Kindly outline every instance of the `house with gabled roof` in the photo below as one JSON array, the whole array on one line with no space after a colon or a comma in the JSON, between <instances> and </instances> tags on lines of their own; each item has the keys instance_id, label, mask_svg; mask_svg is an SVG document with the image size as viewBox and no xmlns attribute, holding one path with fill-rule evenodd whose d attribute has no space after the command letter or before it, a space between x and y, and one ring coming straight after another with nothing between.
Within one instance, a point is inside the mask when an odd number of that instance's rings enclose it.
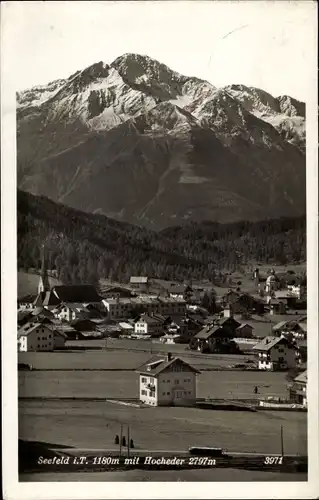
<instances>
[{"instance_id":1,"label":"house with gabled roof","mask_svg":"<svg viewBox=\"0 0 319 500\"><path fill-rule=\"evenodd\" d=\"M196 379L201 372L191 365L178 357L173 357L170 352L165 356L156 356L140 367L137 371L139 375L139 398L142 403L152 406L192 406L196 404Z\"/></svg>"},{"instance_id":2,"label":"house with gabled roof","mask_svg":"<svg viewBox=\"0 0 319 500\"><path fill-rule=\"evenodd\" d=\"M81 303L61 303L55 311L55 317L62 321L66 321L71 322L80 319L80 320L90 318L90 311Z\"/></svg>"},{"instance_id":3,"label":"house with gabled roof","mask_svg":"<svg viewBox=\"0 0 319 500\"><path fill-rule=\"evenodd\" d=\"M285 337L274 337L268 336L254 346L253 349L256 353L258 357L258 368L261 370L272 370L270 371L287 370L296 367L298 362L298 354L296 345L291 342Z\"/></svg>"},{"instance_id":4,"label":"house with gabled roof","mask_svg":"<svg viewBox=\"0 0 319 500\"><path fill-rule=\"evenodd\" d=\"M253 327L247 323L241 323L236 329L236 338L252 338L253 336Z\"/></svg>"},{"instance_id":5,"label":"house with gabled roof","mask_svg":"<svg viewBox=\"0 0 319 500\"><path fill-rule=\"evenodd\" d=\"M302 404L303 406L307 406L307 371L305 371L301 373L296 377L295 377L289 391L291 401L292 401L298 404Z\"/></svg>"},{"instance_id":6,"label":"house with gabled roof","mask_svg":"<svg viewBox=\"0 0 319 500\"><path fill-rule=\"evenodd\" d=\"M164 326L166 322L166 318L159 314L149 313L144 313L138 318L134 321L134 333L137 335L149 335L153 337L160 337L164 332Z\"/></svg>"},{"instance_id":7,"label":"house with gabled roof","mask_svg":"<svg viewBox=\"0 0 319 500\"><path fill-rule=\"evenodd\" d=\"M202 328L193 338L190 342L190 348L205 352L212 352L227 353L231 352L235 353L239 350L237 344L233 340L235 333L226 321L233 318L223 318L219 323L209 324ZM239 326L238 322L235 323Z\"/></svg>"},{"instance_id":8,"label":"house with gabled roof","mask_svg":"<svg viewBox=\"0 0 319 500\"><path fill-rule=\"evenodd\" d=\"M307 321L298 321L298 319L294 319L287 321L282 321L276 324L273 328L274 333L278 336L282 336L282 335L297 339L304 340L307 338Z\"/></svg>"},{"instance_id":9,"label":"house with gabled roof","mask_svg":"<svg viewBox=\"0 0 319 500\"><path fill-rule=\"evenodd\" d=\"M270 298L269 302L270 312L271 315L282 315L286 314L287 306L284 300L280 300L276 298Z\"/></svg>"},{"instance_id":10,"label":"house with gabled roof","mask_svg":"<svg viewBox=\"0 0 319 500\"><path fill-rule=\"evenodd\" d=\"M29 322L24 325L18 330L18 352L39 351L52 351L54 348L54 335L52 330L46 325L39 322Z\"/></svg>"},{"instance_id":11,"label":"house with gabled roof","mask_svg":"<svg viewBox=\"0 0 319 500\"><path fill-rule=\"evenodd\" d=\"M42 321L29 322L21 327L18 331L18 352L43 351L52 351L55 349L60 349L64 347L67 337L63 332L55 328L55 325L51 323L47 317Z\"/></svg>"}]
</instances>

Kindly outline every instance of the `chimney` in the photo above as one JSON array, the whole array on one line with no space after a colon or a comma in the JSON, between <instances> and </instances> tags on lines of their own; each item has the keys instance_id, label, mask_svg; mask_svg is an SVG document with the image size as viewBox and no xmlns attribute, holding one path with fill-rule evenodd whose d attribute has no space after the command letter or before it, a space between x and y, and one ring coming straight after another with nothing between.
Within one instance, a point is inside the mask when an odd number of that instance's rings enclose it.
<instances>
[{"instance_id":1,"label":"chimney","mask_svg":"<svg viewBox=\"0 0 319 500\"><path fill-rule=\"evenodd\" d=\"M172 357L172 354L169 352L168 351L166 358L168 362L171 361Z\"/></svg>"}]
</instances>

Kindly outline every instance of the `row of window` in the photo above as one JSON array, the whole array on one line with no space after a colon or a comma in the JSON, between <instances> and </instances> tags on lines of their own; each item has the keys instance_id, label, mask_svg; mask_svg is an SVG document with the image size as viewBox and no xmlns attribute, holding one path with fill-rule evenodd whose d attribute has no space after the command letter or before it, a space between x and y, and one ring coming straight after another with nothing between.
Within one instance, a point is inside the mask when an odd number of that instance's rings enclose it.
<instances>
[{"instance_id":1,"label":"row of window","mask_svg":"<svg viewBox=\"0 0 319 500\"><path fill-rule=\"evenodd\" d=\"M180 398L184 393L184 396L188 396L191 395L191 391L179 391L178 395L179 395ZM163 392L162 395L165 396L169 396L172 394L169 392ZM150 390L148 396L151 397L155 397L155 393L152 393ZM147 396L147 391L142 389L141 394Z\"/></svg>"},{"instance_id":2,"label":"row of window","mask_svg":"<svg viewBox=\"0 0 319 500\"><path fill-rule=\"evenodd\" d=\"M184 383L190 383L191 381L191 379L189 378L183 380ZM147 382L147 378L143 377L142 377L141 381L146 384ZM181 381L177 379L174 381L175 385L179 385ZM163 384L166 383L171 383L171 380L167 379L169 380L162 380ZM150 383L152 383L152 379L150 379Z\"/></svg>"},{"instance_id":3,"label":"row of window","mask_svg":"<svg viewBox=\"0 0 319 500\"><path fill-rule=\"evenodd\" d=\"M178 396L181 397L184 393L184 396L191 395L191 392L189 391L178 391ZM168 392L163 392L162 395L164 396L166 395L168 396L172 393Z\"/></svg>"},{"instance_id":4,"label":"row of window","mask_svg":"<svg viewBox=\"0 0 319 500\"><path fill-rule=\"evenodd\" d=\"M191 379L187 378L188 379L184 379L183 382L186 383L190 383L191 381ZM174 381L177 386L181 381L177 379ZM172 381L168 380L163 380L162 383L169 383Z\"/></svg>"},{"instance_id":5,"label":"row of window","mask_svg":"<svg viewBox=\"0 0 319 500\"><path fill-rule=\"evenodd\" d=\"M191 381L191 379L189 378L187 378L182 381L185 383L190 383ZM146 377L142 377L141 380L142 383L147 383L147 379ZM169 379L165 380L163 380L162 383L171 383L171 380ZM177 379L173 382L177 385L180 384L181 381ZM152 379L150 379L150 384L152 381Z\"/></svg>"}]
</instances>

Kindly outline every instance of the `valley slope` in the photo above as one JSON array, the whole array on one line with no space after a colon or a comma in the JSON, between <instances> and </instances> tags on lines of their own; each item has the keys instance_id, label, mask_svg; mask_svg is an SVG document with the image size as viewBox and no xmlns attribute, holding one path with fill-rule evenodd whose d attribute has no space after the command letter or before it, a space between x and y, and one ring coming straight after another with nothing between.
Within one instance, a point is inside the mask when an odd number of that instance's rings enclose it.
<instances>
[{"instance_id":1,"label":"valley slope","mask_svg":"<svg viewBox=\"0 0 319 500\"><path fill-rule=\"evenodd\" d=\"M41 246L45 244L48 269L57 269L58 278L64 283L96 283L101 277L127 283L131 275L142 275L171 280L184 281L188 279L214 281L220 271L226 269L233 271L251 262L267 262L283 264L304 261L306 257L306 222L305 217L276 219L265 221L222 224L207 222L185 224L181 227L171 227L159 232L111 219L103 215L86 213L54 202L48 198L37 196L18 190L18 263L19 269L41 268Z\"/></svg>"}]
</instances>

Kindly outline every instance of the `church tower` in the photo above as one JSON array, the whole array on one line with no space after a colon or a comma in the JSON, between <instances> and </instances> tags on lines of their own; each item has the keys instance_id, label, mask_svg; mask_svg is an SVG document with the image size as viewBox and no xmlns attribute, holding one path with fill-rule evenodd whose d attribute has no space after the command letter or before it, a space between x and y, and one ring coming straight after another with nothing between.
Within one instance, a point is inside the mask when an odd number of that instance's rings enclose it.
<instances>
[{"instance_id":1,"label":"church tower","mask_svg":"<svg viewBox=\"0 0 319 500\"><path fill-rule=\"evenodd\" d=\"M45 248L43 244L42 246L42 252L41 250L42 256L42 262L40 276L38 287L38 294L42 293L40 292L45 292L50 290L49 280L47 272L46 264L45 259Z\"/></svg>"}]
</instances>

